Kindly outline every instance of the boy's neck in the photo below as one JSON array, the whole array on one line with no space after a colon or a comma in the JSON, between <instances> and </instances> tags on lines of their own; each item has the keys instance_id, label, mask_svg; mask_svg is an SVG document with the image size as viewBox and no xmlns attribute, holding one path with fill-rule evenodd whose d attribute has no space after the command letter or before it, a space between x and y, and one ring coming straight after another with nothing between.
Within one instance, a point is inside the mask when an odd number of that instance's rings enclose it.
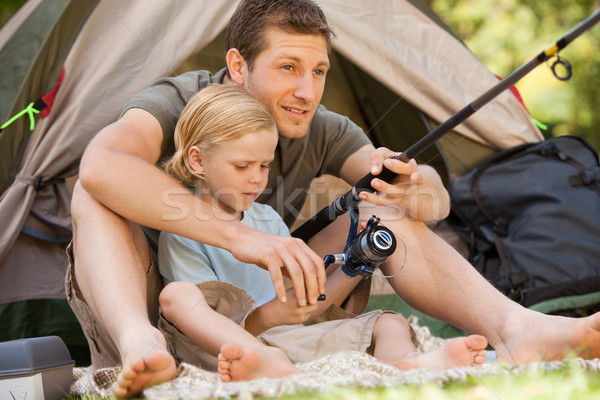
<instances>
[{"instance_id":1,"label":"boy's neck","mask_svg":"<svg viewBox=\"0 0 600 400\"><path fill-rule=\"evenodd\" d=\"M201 187L199 184L196 190L196 195L202 199L203 201L211 206L213 213L218 219L225 220L236 220L241 221L243 217L243 211L233 209L225 205L217 199L215 199L212 193L202 193Z\"/></svg>"}]
</instances>

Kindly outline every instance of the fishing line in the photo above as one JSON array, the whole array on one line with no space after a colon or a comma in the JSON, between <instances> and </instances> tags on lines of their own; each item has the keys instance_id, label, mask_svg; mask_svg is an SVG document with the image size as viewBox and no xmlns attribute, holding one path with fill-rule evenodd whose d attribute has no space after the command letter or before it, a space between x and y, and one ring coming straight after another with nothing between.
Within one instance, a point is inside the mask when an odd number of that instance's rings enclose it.
<instances>
[{"instance_id":1,"label":"fishing line","mask_svg":"<svg viewBox=\"0 0 600 400\"><path fill-rule=\"evenodd\" d=\"M485 14L480 17L479 20L474 23L472 28L467 31L449 48L446 53L441 56L423 75L406 90L404 94L400 95L397 101L389 107L390 108L378 118L365 133L367 134L379 124L401 101L405 101L406 96L414 90L420 82L427 78L432 71L446 59L446 58L457 45L462 45L463 39L469 35L476 25L483 21L497 6L501 2L498 0L487 10Z\"/></svg>"},{"instance_id":2,"label":"fishing line","mask_svg":"<svg viewBox=\"0 0 600 400\"><path fill-rule=\"evenodd\" d=\"M477 111L483 106L510 87L540 64L555 56L562 49L584 32L596 24L600 18L600 10L597 11L580 23L551 46L511 73L487 91L438 126L402 153L393 157L405 162L414 158ZM371 182L375 177L390 183L397 175L397 174L384 167L381 173L377 175L369 173L361 179L345 194L323 209L293 232L292 235L307 241L317 232L321 231L339 216L347 212L350 206L359 200L360 193L364 191L372 193L376 190L371 186Z\"/></svg>"},{"instance_id":3,"label":"fishing line","mask_svg":"<svg viewBox=\"0 0 600 400\"><path fill-rule=\"evenodd\" d=\"M372 276L376 276L388 279L392 278L399 274L402 271L406 264L407 260L408 253L407 250L407 246L405 242L402 237L392 230L390 229L394 234L394 236L402 242L404 250L404 260L399 270L393 274L391 275L386 275L380 274L373 272Z\"/></svg>"}]
</instances>

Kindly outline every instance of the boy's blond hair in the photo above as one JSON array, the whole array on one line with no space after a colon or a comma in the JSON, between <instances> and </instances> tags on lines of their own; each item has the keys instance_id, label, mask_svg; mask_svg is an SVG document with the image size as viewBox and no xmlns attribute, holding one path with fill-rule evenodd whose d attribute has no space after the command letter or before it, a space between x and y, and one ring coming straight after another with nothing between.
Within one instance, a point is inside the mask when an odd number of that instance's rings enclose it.
<instances>
[{"instance_id":1,"label":"boy's blond hair","mask_svg":"<svg viewBox=\"0 0 600 400\"><path fill-rule=\"evenodd\" d=\"M270 114L265 107L245 90L237 86L229 86L217 84L213 84L199 91L188 103L182 112L175 129L174 138L176 151L165 167L166 172L187 187L195 187L199 179L204 179L201 173L192 170L189 163L188 154L190 147L195 146L199 147L203 155L209 154L216 145L226 141L241 138L244 134L255 132L261 129L276 129L275 123Z\"/></svg>"}]
</instances>

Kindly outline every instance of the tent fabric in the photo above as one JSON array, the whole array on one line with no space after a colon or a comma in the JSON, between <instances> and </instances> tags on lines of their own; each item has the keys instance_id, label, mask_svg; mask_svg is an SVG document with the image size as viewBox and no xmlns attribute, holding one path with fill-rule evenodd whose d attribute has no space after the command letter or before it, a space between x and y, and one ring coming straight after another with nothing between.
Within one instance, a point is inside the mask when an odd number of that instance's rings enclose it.
<instances>
[{"instance_id":1,"label":"tent fabric","mask_svg":"<svg viewBox=\"0 0 600 400\"><path fill-rule=\"evenodd\" d=\"M457 39L410 4L402 1L349 1L320 2L337 35L333 45L335 49L417 107L423 110L435 120L442 122L482 94L498 82L496 77ZM543 140L543 136L535 126L527 112L509 92L504 92L455 130L468 137L497 149L501 149L528 142Z\"/></svg>"},{"instance_id":2,"label":"tent fabric","mask_svg":"<svg viewBox=\"0 0 600 400\"><path fill-rule=\"evenodd\" d=\"M0 49L3 49L9 40L23 23L31 14L38 6L43 0L30 0L23 5L2 28L0 32Z\"/></svg>"},{"instance_id":3,"label":"tent fabric","mask_svg":"<svg viewBox=\"0 0 600 400\"><path fill-rule=\"evenodd\" d=\"M167 2L163 0L30 0L0 33L0 63L2 75L17 79L20 85L1 97L11 101L11 106L0 114L3 121L43 95L55 85L62 67L66 74L47 118L38 120L34 132L29 132L27 119L22 118L0 133L0 218L4 223L0 238L0 304L31 299L64 299L63 277L67 262L64 248L71 232L70 201L66 185L60 181L77 173L79 161L84 149L97 132L117 118L123 105L134 94L158 78L174 74L184 61L209 45L224 29L237 4L236 0ZM412 5L420 0L358 0L351 2L339 0L318 0L336 33L333 56L342 68L330 72L327 85L337 84L324 97L341 107L329 107L342 113L349 110L365 118L367 132L376 131L384 116L397 113L404 100L433 121L442 122L495 84L497 80L455 36ZM543 139L525 110L512 95L505 92L455 130L473 141L497 149ZM347 80L362 76L371 80L390 93L385 96L389 103L375 105L377 94L365 100L365 107L355 98L357 87ZM26 55L18 50L24 26L38 27L30 21L43 15L47 18L37 32L41 39ZM390 123L390 137L404 135ZM17 67L2 63L12 61L25 63ZM375 86L365 80L364 89ZM0 80L0 90L4 90L4 81Z\"/></svg>"},{"instance_id":4,"label":"tent fabric","mask_svg":"<svg viewBox=\"0 0 600 400\"><path fill-rule=\"evenodd\" d=\"M5 259L20 232L31 209L47 209L44 200L53 198L45 194L52 191L66 193L65 184L49 185L36 192L35 183L39 175L46 179L71 176L77 172L78 161L87 144L100 129L116 119L123 104L135 93L159 77L172 74L175 68L225 28L236 2L180 2L177 7L165 2L140 0L125 2L114 0L100 2L90 17L70 52L65 64L65 78L55 100L53 111L46 118L39 121L29 141L21 162L21 167L11 186L4 192L0 201L0 220L7 221L5 228L0 234L0 262ZM40 267L34 267L38 272L28 276L30 291L13 284L15 276L0 280L0 304L30 298L48 298L48 284L54 285L54 296L64 297L63 281L49 280L47 275L39 273ZM55 225L70 229L69 196L60 195L53 207L55 211L46 216ZM29 265L43 265L46 261L42 259ZM207 20L198 24L198 14ZM1 273L9 268L2 264ZM42 292L34 288L47 287Z\"/></svg>"},{"instance_id":5,"label":"tent fabric","mask_svg":"<svg viewBox=\"0 0 600 400\"><path fill-rule=\"evenodd\" d=\"M22 24L16 28L0 50L0 70L4 71L0 76L0 95L3 100L0 104L0 117L4 121L26 108L28 104L37 100L54 86L73 42L88 16L99 0L82 0L78 2L71 2L67 0L43 1L25 15L18 13L19 18L23 18ZM3 130L0 139L0 147L2 154L0 161L0 193L4 192L18 173L20 162L31 135L28 118L21 118ZM44 133L38 130L38 135Z\"/></svg>"}]
</instances>

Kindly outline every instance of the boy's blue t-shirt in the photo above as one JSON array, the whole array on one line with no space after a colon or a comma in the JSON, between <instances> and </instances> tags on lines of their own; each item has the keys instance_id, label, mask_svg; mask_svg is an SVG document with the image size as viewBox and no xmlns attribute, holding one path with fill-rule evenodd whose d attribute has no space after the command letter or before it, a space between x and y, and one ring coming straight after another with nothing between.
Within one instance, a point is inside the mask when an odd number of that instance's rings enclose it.
<instances>
[{"instance_id":1,"label":"boy's blue t-shirt","mask_svg":"<svg viewBox=\"0 0 600 400\"><path fill-rule=\"evenodd\" d=\"M220 281L232 284L248 292L256 300L257 305L261 305L275 298L275 292L269 272L255 265L243 263L234 258L230 252L220 248L203 244L181 236L166 232L161 232L158 246L159 270L164 279L166 284L174 281L188 281L196 284L208 281ZM290 236L289 230L279 215L268 205L254 203L249 210L245 211L241 222L256 230L282 236Z\"/></svg>"}]
</instances>

